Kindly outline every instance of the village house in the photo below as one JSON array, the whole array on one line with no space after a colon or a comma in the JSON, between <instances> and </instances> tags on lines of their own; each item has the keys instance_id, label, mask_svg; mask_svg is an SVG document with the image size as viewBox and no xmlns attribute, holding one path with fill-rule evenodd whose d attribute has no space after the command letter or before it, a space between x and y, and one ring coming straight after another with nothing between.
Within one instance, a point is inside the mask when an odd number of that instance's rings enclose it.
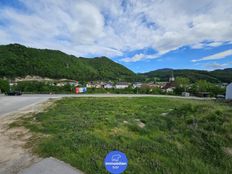
<instances>
[{"instance_id":1,"label":"village house","mask_svg":"<svg viewBox=\"0 0 232 174\"><path fill-rule=\"evenodd\" d=\"M227 86L226 91L226 100L232 100L232 83L231 83Z\"/></svg>"},{"instance_id":2,"label":"village house","mask_svg":"<svg viewBox=\"0 0 232 174\"><path fill-rule=\"evenodd\" d=\"M105 89L110 89L114 88L114 87L113 83L109 82L110 83L105 83L104 86Z\"/></svg>"},{"instance_id":3,"label":"village house","mask_svg":"<svg viewBox=\"0 0 232 174\"><path fill-rule=\"evenodd\" d=\"M116 89L124 89L129 87L129 83L125 82L118 82L115 86Z\"/></svg>"},{"instance_id":4,"label":"village house","mask_svg":"<svg viewBox=\"0 0 232 174\"><path fill-rule=\"evenodd\" d=\"M69 82L66 83L72 86L79 86L79 82L77 81L71 81Z\"/></svg>"},{"instance_id":5,"label":"village house","mask_svg":"<svg viewBox=\"0 0 232 174\"><path fill-rule=\"evenodd\" d=\"M104 88L105 83L103 82L98 82L100 81L95 82L91 81L92 82L88 82L86 85L87 88Z\"/></svg>"},{"instance_id":6,"label":"village house","mask_svg":"<svg viewBox=\"0 0 232 174\"><path fill-rule=\"evenodd\" d=\"M57 85L55 86L62 87L66 85L77 86L79 85L78 81L69 81L65 80L63 81L59 81L55 84Z\"/></svg>"},{"instance_id":7,"label":"village house","mask_svg":"<svg viewBox=\"0 0 232 174\"><path fill-rule=\"evenodd\" d=\"M222 88L226 88L228 85L228 83L221 83L217 86L220 86Z\"/></svg>"},{"instance_id":8,"label":"village house","mask_svg":"<svg viewBox=\"0 0 232 174\"><path fill-rule=\"evenodd\" d=\"M103 88L104 86L104 82L96 82L95 84L95 88Z\"/></svg>"},{"instance_id":9,"label":"village house","mask_svg":"<svg viewBox=\"0 0 232 174\"><path fill-rule=\"evenodd\" d=\"M56 86L61 87L65 86L65 82L58 82L57 81Z\"/></svg>"},{"instance_id":10,"label":"village house","mask_svg":"<svg viewBox=\"0 0 232 174\"><path fill-rule=\"evenodd\" d=\"M173 72L172 73L172 74L169 79L169 82L167 83L162 87L163 91L167 92L168 93L173 93L175 88L176 88L175 79Z\"/></svg>"},{"instance_id":11,"label":"village house","mask_svg":"<svg viewBox=\"0 0 232 174\"><path fill-rule=\"evenodd\" d=\"M151 83L143 84L146 86L150 88L161 88L161 84L160 86L159 84L150 82Z\"/></svg>"},{"instance_id":12,"label":"village house","mask_svg":"<svg viewBox=\"0 0 232 174\"><path fill-rule=\"evenodd\" d=\"M136 82L133 84L133 88L141 88L143 84L139 82Z\"/></svg>"},{"instance_id":13,"label":"village house","mask_svg":"<svg viewBox=\"0 0 232 174\"><path fill-rule=\"evenodd\" d=\"M17 86L18 83L16 82L11 82L9 83L10 87L15 86Z\"/></svg>"},{"instance_id":14,"label":"village house","mask_svg":"<svg viewBox=\"0 0 232 174\"><path fill-rule=\"evenodd\" d=\"M188 92L182 92L181 96L182 95L184 97L190 97L190 93Z\"/></svg>"},{"instance_id":15,"label":"village house","mask_svg":"<svg viewBox=\"0 0 232 174\"><path fill-rule=\"evenodd\" d=\"M176 87L174 82L171 82L167 83L164 87L163 85L162 90L168 93L170 93L174 92L175 87Z\"/></svg>"},{"instance_id":16,"label":"village house","mask_svg":"<svg viewBox=\"0 0 232 174\"><path fill-rule=\"evenodd\" d=\"M161 88L162 88L169 82L156 82L155 84Z\"/></svg>"},{"instance_id":17,"label":"village house","mask_svg":"<svg viewBox=\"0 0 232 174\"><path fill-rule=\"evenodd\" d=\"M90 81L92 82L88 82L86 85L87 88L94 88L95 86L94 87L94 82Z\"/></svg>"}]
</instances>

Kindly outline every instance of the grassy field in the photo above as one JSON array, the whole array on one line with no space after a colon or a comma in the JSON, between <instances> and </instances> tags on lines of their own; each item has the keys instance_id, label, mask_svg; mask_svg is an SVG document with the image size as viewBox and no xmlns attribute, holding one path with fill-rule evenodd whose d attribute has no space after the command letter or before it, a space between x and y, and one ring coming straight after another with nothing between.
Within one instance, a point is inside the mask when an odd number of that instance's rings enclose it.
<instances>
[{"instance_id":1,"label":"grassy field","mask_svg":"<svg viewBox=\"0 0 232 174\"><path fill-rule=\"evenodd\" d=\"M33 146L34 152L43 157L52 156L62 160L83 171L87 174L107 174L103 162L107 153L115 149L122 151L128 156L129 164L125 174L141 174L168 173L179 174L183 173L190 174L203 174L207 173L214 174L232 173L232 107L226 104L222 104L211 101L196 101L179 99L157 98L71 98L58 101L47 112L41 113L29 118L25 118L11 126L24 126L34 132L35 136L28 145Z\"/></svg>"}]
</instances>

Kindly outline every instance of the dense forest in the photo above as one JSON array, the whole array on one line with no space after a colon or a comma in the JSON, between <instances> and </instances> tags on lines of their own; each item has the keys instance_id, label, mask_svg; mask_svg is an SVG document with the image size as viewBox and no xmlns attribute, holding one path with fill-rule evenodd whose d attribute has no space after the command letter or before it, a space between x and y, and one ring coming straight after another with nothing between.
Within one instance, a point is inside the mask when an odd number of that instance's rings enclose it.
<instances>
[{"instance_id":1,"label":"dense forest","mask_svg":"<svg viewBox=\"0 0 232 174\"><path fill-rule=\"evenodd\" d=\"M188 78L191 82L195 82L199 80L205 80L212 83L232 82L232 68L221 70L208 71L198 70L188 70L182 69L178 70L168 69L162 69L153 71L146 73L140 74L136 74L122 65L115 62L106 57L89 58L77 57L72 55L68 55L60 51L55 50L41 49L29 48L18 44L0 45L0 78L6 77L12 79L16 77L24 77L28 75L32 75L51 78L56 79L61 79L63 78L76 80L87 81L103 80L106 81L110 80L117 81L167 81L173 72L175 77L181 77Z\"/></svg>"},{"instance_id":2,"label":"dense forest","mask_svg":"<svg viewBox=\"0 0 232 174\"><path fill-rule=\"evenodd\" d=\"M95 58L91 59L85 58L78 58L72 55L68 55L60 51L44 49L27 48L27 47L17 44L6 45L0 46L0 78L3 77L11 78L20 77L24 77L27 75L35 75L43 77L47 77L57 79L65 78L69 79L78 80L124 80L130 81L133 80L136 76L132 71L123 66L119 64L114 62L108 58L104 57Z\"/></svg>"},{"instance_id":3,"label":"dense forest","mask_svg":"<svg viewBox=\"0 0 232 174\"><path fill-rule=\"evenodd\" d=\"M181 77L188 78L191 82L195 82L199 80L205 80L212 83L220 83L225 82L229 83L232 82L232 68L227 68L229 69L219 70L210 71L196 70L182 69L178 70L168 69L163 69L157 70L142 74L139 75L142 76L149 81L151 80L164 81L168 81L169 78L172 74L173 73L175 77Z\"/></svg>"}]
</instances>

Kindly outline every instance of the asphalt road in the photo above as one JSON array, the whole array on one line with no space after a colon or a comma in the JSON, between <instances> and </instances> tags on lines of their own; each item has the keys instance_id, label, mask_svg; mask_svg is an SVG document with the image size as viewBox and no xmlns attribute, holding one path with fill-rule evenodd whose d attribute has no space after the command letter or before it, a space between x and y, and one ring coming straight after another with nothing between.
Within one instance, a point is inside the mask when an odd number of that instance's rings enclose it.
<instances>
[{"instance_id":1,"label":"asphalt road","mask_svg":"<svg viewBox=\"0 0 232 174\"><path fill-rule=\"evenodd\" d=\"M20 172L19 174L84 174L84 173L78 170L63 162L54 158L46 158L39 162Z\"/></svg>"},{"instance_id":2,"label":"asphalt road","mask_svg":"<svg viewBox=\"0 0 232 174\"><path fill-rule=\"evenodd\" d=\"M34 95L30 95L14 96L10 96L0 95L0 116L6 115L6 114L17 111L26 107L37 104L43 102L44 102L51 98L73 97L159 97L178 98L191 99L204 100L208 100L210 99L206 99L194 97L183 97L177 96L157 95L151 95L131 94L90 94L66 95L60 94L62 95L56 94L49 95L47 94L36 94Z\"/></svg>"},{"instance_id":3,"label":"asphalt road","mask_svg":"<svg viewBox=\"0 0 232 174\"><path fill-rule=\"evenodd\" d=\"M0 98L0 116L2 116L8 114L12 112L19 111L19 110L29 106L37 104L45 101L49 99L51 97L47 96L39 96L35 95L17 96L7 96L1 95Z\"/></svg>"}]
</instances>

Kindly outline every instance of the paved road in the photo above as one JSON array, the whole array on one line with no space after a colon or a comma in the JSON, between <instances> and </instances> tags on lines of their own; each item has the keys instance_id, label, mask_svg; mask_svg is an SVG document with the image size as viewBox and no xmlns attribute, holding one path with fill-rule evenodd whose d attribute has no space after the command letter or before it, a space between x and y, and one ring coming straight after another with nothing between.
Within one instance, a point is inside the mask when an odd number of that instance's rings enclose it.
<instances>
[{"instance_id":1,"label":"paved road","mask_svg":"<svg viewBox=\"0 0 232 174\"><path fill-rule=\"evenodd\" d=\"M137 94L139 95L133 94L88 94L68 95L60 95L58 94L54 95L34 94L36 95L32 95L12 96L8 96L0 95L0 116L7 114L11 112L14 112L24 108L28 106L34 105L48 100L49 98L53 98L72 97L160 97L179 98L192 99L205 100L205 99L194 97L183 97L177 96L157 95L143 95Z\"/></svg>"},{"instance_id":2,"label":"paved road","mask_svg":"<svg viewBox=\"0 0 232 174\"><path fill-rule=\"evenodd\" d=\"M43 102L49 99L49 97L41 96L2 96L1 94L0 99L0 116L2 116L11 112L14 112L24 108L28 106L30 106L38 103Z\"/></svg>"},{"instance_id":3,"label":"paved road","mask_svg":"<svg viewBox=\"0 0 232 174\"><path fill-rule=\"evenodd\" d=\"M84 174L84 173L78 170L63 162L54 158L46 158L39 162L20 172L19 174Z\"/></svg>"}]
</instances>

